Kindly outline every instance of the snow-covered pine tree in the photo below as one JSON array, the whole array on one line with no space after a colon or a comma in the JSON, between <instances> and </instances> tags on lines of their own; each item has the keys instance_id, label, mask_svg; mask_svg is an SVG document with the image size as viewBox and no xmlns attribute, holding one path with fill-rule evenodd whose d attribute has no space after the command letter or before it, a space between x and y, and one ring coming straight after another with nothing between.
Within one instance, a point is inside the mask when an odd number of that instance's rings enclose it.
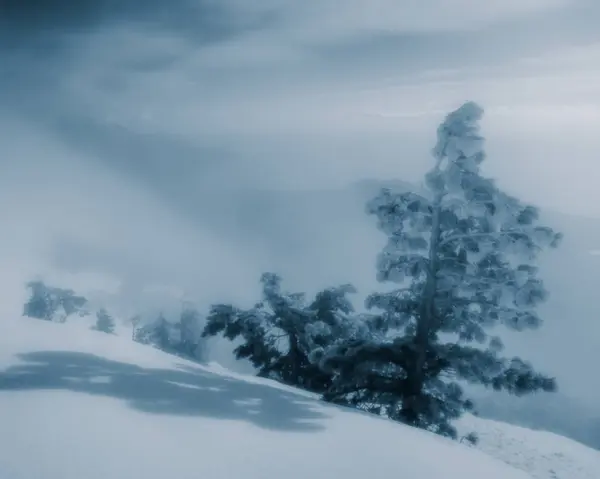
<instances>
[{"instance_id":1,"label":"snow-covered pine tree","mask_svg":"<svg viewBox=\"0 0 600 479\"><path fill-rule=\"evenodd\" d=\"M204 338L221 334L229 340L241 339L242 343L234 351L238 358L248 358L257 369L259 376L268 377L309 390L321 392L329 387L330 374L323 372L316 362L312 361L311 354L315 348L324 346L337 331L336 326L346 314L351 311L351 304L344 296L352 290L350 286L329 289L319 294L312 303L307 303L304 293L291 293L281 290L281 277L272 273L266 273L261 276L262 290L262 300L253 307L247 310L224 304L212 305L203 334Z\"/></svg>"},{"instance_id":2,"label":"snow-covered pine tree","mask_svg":"<svg viewBox=\"0 0 600 479\"><path fill-rule=\"evenodd\" d=\"M170 352L172 348L171 333L173 327L169 321L166 318L163 313L160 313L157 319L153 321L144 321L140 315L134 316L131 321L134 326L132 334L132 338L134 341L142 344L151 345L159 349Z\"/></svg>"},{"instance_id":3,"label":"snow-covered pine tree","mask_svg":"<svg viewBox=\"0 0 600 479\"><path fill-rule=\"evenodd\" d=\"M311 316L311 320L307 323L305 335L312 361L320 362L329 349L340 343L370 336L372 326L371 321L372 315L355 313L353 304L347 295L356 293L356 289L350 284L344 284L336 287L330 287L317 293L314 299L306 309Z\"/></svg>"},{"instance_id":4,"label":"snow-covered pine tree","mask_svg":"<svg viewBox=\"0 0 600 479\"><path fill-rule=\"evenodd\" d=\"M168 320L165 318L164 314L160 313L156 321L152 324L151 328L151 333L149 338L149 342L159 349L165 351L169 351L172 346L171 335L171 331L172 327Z\"/></svg>"},{"instance_id":5,"label":"snow-covered pine tree","mask_svg":"<svg viewBox=\"0 0 600 479\"><path fill-rule=\"evenodd\" d=\"M183 306L179 322L174 325L179 332L179 340L175 346L179 353L190 358L198 360L202 358L203 353L201 344L202 340L201 334L202 334L201 320L202 318L198 310L192 304L186 303Z\"/></svg>"},{"instance_id":6,"label":"snow-covered pine tree","mask_svg":"<svg viewBox=\"0 0 600 479\"><path fill-rule=\"evenodd\" d=\"M138 329L140 323L141 323L142 319L141 315L137 314L135 315L129 319L129 323L131 324L132 328L131 339L134 341L142 343L144 342L141 338Z\"/></svg>"},{"instance_id":7,"label":"snow-covered pine tree","mask_svg":"<svg viewBox=\"0 0 600 479\"><path fill-rule=\"evenodd\" d=\"M335 348L324 358L323 365L337 371L334 384L325 396L327 400L361 406L379 404L382 413L397 420L451 437L457 436L451 421L473 406L465 397L460 383L473 383L519 395L535 391L553 391L556 386L554 380L536 372L530 364L518 358L501 357L502 344L499 339L488 335L488 329L501 324L517 331L536 328L542 324L535 308L548 296L534 264L537 256L544 247L556 247L561 237L549 227L538 225L538 210L501 191L492 180L481 175L480 167L485 158L479 124L483 110L470 101L448 115L437 131L437 143L433 151L434 165L425 178L426 195L410 193L395 194L386 188L368 204L367 211L377 218L379 228L389 239L377 260L378 281L397 285L398 289L370 295L366 306L379 311L379 334L367 340L354 340Z\"/></svg>"},{"instance_id":8,"label":"snow-covered pine tree","mask_svg":"<svg viewBox=\"0 0 600 479\"><path fill-rule=\"evenodd\" d=\"M46 285L41 281L31 281L26 284L26 286L30 291L30 296L23 308L23 316L39 319L51 321L55 311L56 306L52 301Z\"/></svg>"},{"instance_id":9,"label":"snow-covered pine tree","mask_svg":"<svg viewBox=\"0 0 600 479\"><path fill-rule=\"evenodd\" d=\"M115 334L115 322L113 318L106 309L102 308L96 313L96 321L94 327L95 330L109 334Z\"/></svg>"},{"instance_id":10,"label":"snow-covered pine tree","mask_svg":"<svg viewBox=\"0 0 600 479\"><path fill-rule=\"evenodd\" d=\"M82 315L86 313L85 308L88 302L85 297L77 295L73 290L47 286L42 280L35 280L27 283L26 286L30 291L31 294L23 309L23 316L35 318L50 321L58 321L63 322L69 316L75 313Z\"/></svg>"},{"instance_id":11,"label":"snow-covered pine tree","mask_svg":"<svg viewBox=\"0 0 600 479\"><path fill-rule=\"evenodd\" d=\"M153 338L155 335L155 331L156 325L146 320L140 315L136 315L131 319L132 323L132 337L133 341L143 344L148 345L152 343Z\"/></svg>"}]
</instances>

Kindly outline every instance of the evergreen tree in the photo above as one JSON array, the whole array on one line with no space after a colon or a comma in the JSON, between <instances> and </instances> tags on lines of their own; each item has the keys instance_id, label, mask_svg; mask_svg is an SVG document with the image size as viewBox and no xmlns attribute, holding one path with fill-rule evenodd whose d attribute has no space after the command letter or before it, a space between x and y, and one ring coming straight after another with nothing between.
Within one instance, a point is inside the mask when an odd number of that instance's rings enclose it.
<instances>
[{"instance_id":1,"label":"evergreen tree","mask_svg":"<svg viewBox=\"0 0 600 479\"><path fill-rule=\"evenodd\" d=\"M94 328L95 330L103 332L109 334L115 334L115 322L113 318L106 310L107 309L101 308L96 314L96 322Z\"/></svg>"},{"instance_id":2,"label":"evergreen tree","mask_svg":"<svg viewBox=\"0 0 600 479\"><path fill-rule=\"evenodd\" d=\"M519 358L501 357L502 343L498 338L488 336L488 330L499 324L517 331L537 328L542 323L535 309L548 296L534 262L542 248L557 246L561 236L549 228L538 224L538 210L499 190L495 183L481 174L480 167L485 158L478 124L482 114L480 107L470 102L448 115L437 131L437 143L433 151L434 165L425 178L426 194L398 193L385 189L367 205L367 212L377 218L378 228L389 238L377 261L378 281L397 286L393 290L370 295L366 306L377 311L378 334L345 342L332 349L323 360L323 366L336 373L334 383L324 397L330 401L364 407L403 422L452 437L457 435L450 422L473 405L464 395L460 384L473 383L519 395L541 390L553 391L556 386L554 380L536 372L531 365Z\"/></svg>"},{"instance_id":3,"label":"evergreen tree","mask_svg":"<svg viewBox=\"0 0 600 479\"><path fill-rule=\"evenodd\" d=\"M149 323L141 324L142 320L140 316L136 316L132 319L136 321L133 328L132 333L132 339L136 342L147 345L152 343L152 339L154 335L155 323Z\"/></svg>"},{"instance_id":4,"label":"evergreen tree","mask_svg":"<svg viewBox=\"0 0 600 479\"><path fill-rule=\"evenodd\" d=\"M314 391L323 391L330 386L330 374L323 372L319 366L310 356L316 347L322 348L332 341L342 317L351 311L352 306L345 296L352 289L348 286L328 290L320 294L312 303L308 304L303 293L291 293L282 291L280 277L271 273L266 273L261 276L262 290L262 300L252 308L244 311L231 305L219 304L211 307L203 334L204 337L220 334L231 340L239 338L244 342L235 349L236 357L249 359L257 369L260 376L273 378L285 383Z\"/></svg>"},{"instance_id":5,"label":"evergreen tree","mask_svg":"<svg viewBox=\"0 0 600 479\"><path fill-rule=\"evenodd\" d=\"M26 284L27 288L31 291L30 297L24 306L23 316L51 321L55 311L55 306L52 302L46 286L42 281L31 281Z\"/></svg>"},{"instance_id":6,"label":"evergreen tree","mask_svg":"<svg viewBox=\"0 0 600 479\"><path fill-rule=\"evenodd\" d=\"M141 323L142 319L141 315L138 314L131 317L129 321L132 327L132 334L131 338L132 340L137 342L144 343L144 342L141 338L139 332L139 324Z\"/></svg>"},{"instance_id":7,"label":"evergreen tree","mask_svg":"<svg viewBox=\"0 0 600 479\"><path fill-rule=\"evenodd\" d=\"M179 341L176 346L177 351L183 355L193 359L201 359L202 355L202 350L201 343L202 339L201 316L197 309L190 304L185 303L179 321L175 326L179 333Z\"/></svg>"},{"instance_id":8,"label":"evergreen tree","mask_svg":"<svg viewBox=\"0 0 600 479\"><path fill-rule=\"evenodd\" d=\"M306 309L311 320L306 323L305 338L313 361L319 362L329 349L345 341L368 337L373 326L370 322L371 315L356 314L348 295L356 293L356 289L351 284L345 284L337 287L331 287L317 293L313 301Z\"/></svg>"},{"instance_id":9,"label":"evergreen tree","mask_svg":"<svg viewBox=\"0 0 600 479\"><path fill-rule=\"evenodd\" d=\"M173 327L161 312L157 319L150 322L146 322L141 326L137 327L142 321L141 316L137 315L133 317L131 321L134 326L133 333L133 340L141 344L152 345L157 348L171 353L173 344L171 336L172 336L171 332Z\"/></svg>"},{"instance_id":10,"label":"evergreen tree","mask_svg":"<svg viewBox=\"0 0 600 479\"><path fill-rule=\"evenodd\" d=\"M159 349L166 351L170 351L172 346L171 337L171 332L172 326L162 313L161 313L156 321L152 325L151 334L150 332L149 342Z\"/></svg>"},{"instance_id":11,"label":"evergreen tree","mask_svg":"<svg viewBox=\"0 0 600 479\"><path fill-rule=\"evenodd\" d=\"M84 309L88 302L85 297L77 295L71 290L47 286L43 281L37 280L28 282L26 286L31 292L30 297L24 306L23 315L29 317L50 321L63 321L69 316L75 313L86 314Z\"/></svg>"}]
</instances>

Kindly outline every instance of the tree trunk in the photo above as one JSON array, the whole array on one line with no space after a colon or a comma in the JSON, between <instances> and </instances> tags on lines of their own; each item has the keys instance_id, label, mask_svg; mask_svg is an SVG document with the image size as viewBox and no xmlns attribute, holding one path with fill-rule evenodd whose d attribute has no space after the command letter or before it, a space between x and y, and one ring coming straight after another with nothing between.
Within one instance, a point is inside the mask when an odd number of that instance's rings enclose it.
<instances>
[{"instance_id":1,"label":"tree trunk","mask_svg":"<svg viewBox=\"0 0 600 479\"><path fill-rule=\"evenodd\" d=\"M436 327L436 312L434 303L437 289L438 253L441 232L440 221L441 204L443 193L437 193L433 205L431 236L429 246L427 277L416 327L416 333L414 341L414 356L407 374L401 414L405 422L416 425L418 421L423 390L425 383L425 374L426 358L430 343L430 338Z\"/></svg>"},{"instance_id":2,"label":"tree trunk","mask_svg":"<svg viewBox=\"0 0 600 479\"><path fill-rule=\"evenodd\" d=\"M289 336L289 347L290 369L290 380L292 385L299 385L300 369L300 350L297 336L292 333Z\"/></svg>"}]
</instances>

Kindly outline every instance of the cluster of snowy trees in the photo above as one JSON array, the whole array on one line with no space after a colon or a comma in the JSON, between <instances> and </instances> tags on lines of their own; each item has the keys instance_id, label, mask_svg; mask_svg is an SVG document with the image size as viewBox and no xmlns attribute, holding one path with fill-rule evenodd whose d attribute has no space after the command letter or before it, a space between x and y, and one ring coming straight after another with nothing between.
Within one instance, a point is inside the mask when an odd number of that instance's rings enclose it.
<instances>
[{"instance_id":1,"label":"cluster of snowy trees","mask_svg":"<svg viewBox=\"0 0 600 479\"><path fill-rule=\"evenodd\" d=\"M72 290L49 286L40 280L35 280L27 283L26 285L30 292L30 297L24 306L23 315L30 317L48 321L65 322L68 316L75 314L82 316L88 314L86 308L88 302L86 298L78 295Z\"/></svg>"},{"instance_id":2,"label":"cluster of snowy trees","mask_svg":"<svg viewBox=\"0 0 600 479\"><path fill-rule=\"evenodd\" d=\"M198 361L206 361L206 341L202 335L204 323L204 318L192 304L184 304L181 313L176 321L169 321L162 313L153 321L143 323L141 316L134 317L130 322L133 326L132 339L137 342L151 345L166 352Z\"/></svg>"},{"instance_id":3,"label":"cluster of snowy trees","mask_svg":"<svg viewBox=\"0 0 600 479\"><path fill-rule=\"evenodd\" d=\"M89 301L83 296L76 294L74 290L50 286L41 280L35 280L27 283L26 286L30 293L29 298L25 304L23 310L23 316L49 321L58 322L65 322L70 316L75 315L82 317L90 315ZM115 329L115 322L113 317L103 308L96 312L96 322L93 328L99 331L112 334Z\"/></svg>"},{"instance_id":4,"label":"cluster of snowy trees","mask_svg":"<svg viewBox=\"0 0 600 479\"><path fill-rule=\"evenodd\" d=\"M204 319L198 310L191 304L184 304L180 316L174 320L168 321L161 312L156 319L144 318L140 315L136 316L130 320L133 327L132 338L136 342L151 345L164 351L198 361L205 359L206 349L205 345L206 341L202 336ZM116 334L116 319L104 308L100 308L94 314L89 302L84 296L78 295L73 290L50 286L39 280L26 283L30 295L23 309L23 315L29 317L48 321L65 322L69 316L75 315L81 317L95 315L95 320L92 329L109 334Z\"/></svg>"},{"instance_id":5,"label":"cluster of snowy trees","mask_svg":"<svg viewBox=\"0 0 600 479\"><path fill-rule=\"evenodd\" d=\"M470 102L448 115L438 129L432 167L424 178L423 192L397 193L385 188L367 204L367 213L375 218L378 229L387 237L387 243L376 260L377 278L384 291L371 294L365 304L368 313L355 313L349 296L354 290L349 284L326 289L309 300L304 294L284 291L279 276L269 273L262 275L262 298L252 309L241 309L229 304L212 305L203 336L219 335L241 342L235 351L237 357L250 359L260 375L322 394L324 400L361 409L451 437L457 437L452 421L475 406L463 393L467 383L520 395L538 391L555 391L555 380L536 371L531 364L517 357L504 357L502 341L491 332L501 325L516 331L538 328L542 322L535 309L548 296L535 264L540 251L557 246L562 235L539 223L539 210L501 191L492 180L483 175L480 168L486 157L478 125L483 113L479 106Z\"/></svg>"}]
</instances>

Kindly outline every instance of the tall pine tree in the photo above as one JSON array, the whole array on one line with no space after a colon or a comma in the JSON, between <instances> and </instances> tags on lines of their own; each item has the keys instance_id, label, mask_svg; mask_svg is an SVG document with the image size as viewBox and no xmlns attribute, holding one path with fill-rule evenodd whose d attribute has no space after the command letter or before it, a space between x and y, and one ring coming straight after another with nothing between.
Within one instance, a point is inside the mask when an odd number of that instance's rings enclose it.
<instances>
[{"instance_id":1,"label":"tall pine tree","mask_svg":"<svg viewBox=\"0 0 600 479\"><path fill-rule=\"evenodd\" d=\"M478 124L483 112L478 105L470 102L448 115L437 131L437 143L433 151L434 165L425 178L425 194L397 193L385 189L367 205L367 212L376 217L378 228L389 238L377 261L378 281L397 286L390 291L373 294L367 299L367 307L377 310L379 333L370 338L347 341L333 349L323 360L323 366L336 373L334 383L325 396L328 400L376 410L394 419L452 437L457 434L450 423L473 405L465 396L461 384L473 383L519 395L539 390L550 391L556 389L554 380L536 372L530 364L518 358L507 359L501 356L502 345L499 339L488 335L488 329L501 324L517 331L536 328L542 323L535 309L548 296L534 264L539 252L546 247L556 247L561 237L550 228L538 224L538 210L501 191L492 180L482 176L480 169L485 157Z\"/></svg>"}]
</instances>

